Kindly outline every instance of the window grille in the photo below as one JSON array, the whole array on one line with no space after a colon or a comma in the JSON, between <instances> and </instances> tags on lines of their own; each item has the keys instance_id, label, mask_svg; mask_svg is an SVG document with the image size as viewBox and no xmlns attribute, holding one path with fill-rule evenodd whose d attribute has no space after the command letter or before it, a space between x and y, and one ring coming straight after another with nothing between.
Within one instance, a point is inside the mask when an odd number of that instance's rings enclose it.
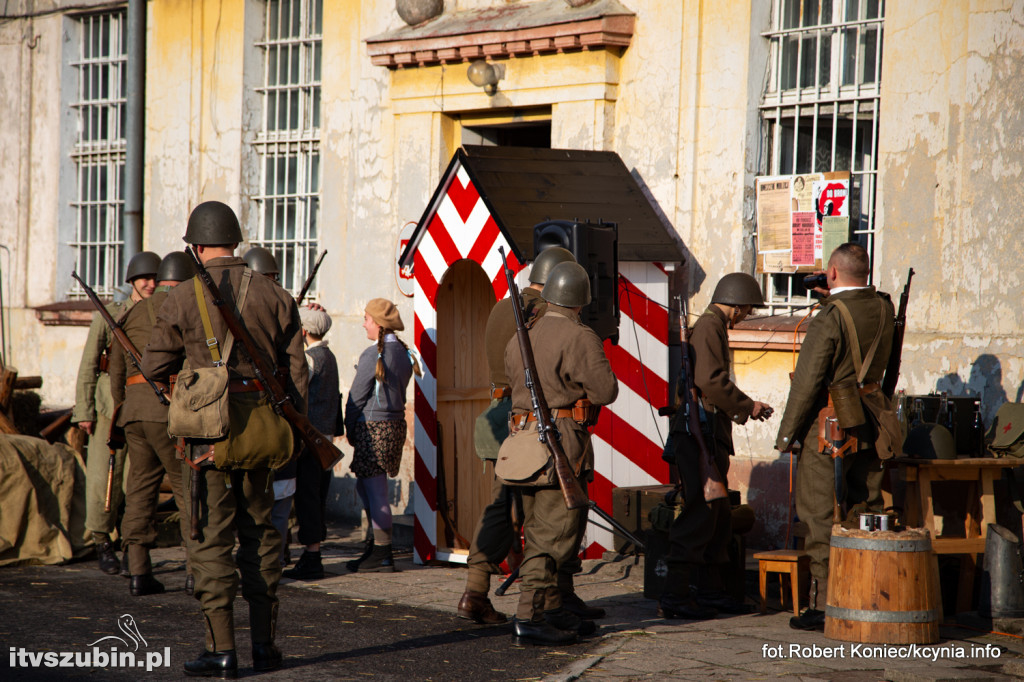
<instances>
[{"instance_id":1,"label":"window grille","mask_svg":"<svg viewBox=\"0 0 1024 682\"><path fill-rule=\"evenodd\" d=\"M770 53L765 90L760 107L768 151L766 175L778 175L841 171L850 171L851 199L850 212L851 240L863 244L874 260L876 175L884 0L774 0L771 30L761 35L770 41ZM802 286L802 275L766 274L763 284L770 313L786 312L815 302Z\"/></svg>"},{"instance_id":2,"label":"window grille","mask_svg":"<svg viewBox=\"0 0 1024 682\"><path fill-rule=\"evenodd\" d=\"M77 57L71 64L77 74L77 91L72 106L77 114L77 132L71 155L75 168L76 183L72 205L75 216L75 233L70 245L76 248L76 269L82 278L101 295L110 296L121 282L123 191L123 176L126 142L124 136L126 108L126 48L125 11L86 15L76 19L79 41ZM85 296L76 283L69 295L79 297Z\"/></svg>"},{"instance_id":3,"label":"window grille","mask_svg":"<svg viewBox=\"0 0 1024 682\"><path fill-rule=\"evenodd\" d=\"M273 251L281 270L281 285L297 294L315 260L318 243L320 176L320 110L322 0L267 0L266 5L266 26L263 40L257 44L265 55L263 87L258 88L263 100L263 122L255 142L260 161L260 192L255 196L258 206L258 233L251 243Z\"/></svg>"}]
</instances>

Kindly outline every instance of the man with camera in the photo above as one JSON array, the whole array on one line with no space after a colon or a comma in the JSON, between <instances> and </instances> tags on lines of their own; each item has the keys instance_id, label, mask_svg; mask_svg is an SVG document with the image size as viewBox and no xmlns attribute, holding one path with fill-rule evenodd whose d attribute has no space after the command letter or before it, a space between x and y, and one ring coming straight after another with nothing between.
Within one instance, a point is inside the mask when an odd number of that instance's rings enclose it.
<instances>
[{"instance_id":1,"label":"man with camera","mask_svg":"<svg viewBox=\"0 0 1024 682\"><path fill-rule=\"evenodd\" d=\"M810 528L805 548L810 558L811 580L808 609L789 621L793 629L823 630L828 586L828 555L837 491L845 487L845 501L852 515L862 511L881 511L882 466L875 449L870 425L862 419L847 417L841 404L854 404L860 409L860 396L877 389L890 355L894 325L894 308L887 295L878 293L868 282L871 268L867 251L857 243L847 243L835 248L827 263L825 287L814 289L826 295L821 310L809 324L800 352L775 447L782 452L798 452L796 495L797 514ZM831 440L817 437L832 425L824 422L832 413L822 408L835 408L832 420L844 428L848 451L841 459L842 479L837 481ZM845 426L861 420L861 425Z\"/></svg>"}]
</instances>

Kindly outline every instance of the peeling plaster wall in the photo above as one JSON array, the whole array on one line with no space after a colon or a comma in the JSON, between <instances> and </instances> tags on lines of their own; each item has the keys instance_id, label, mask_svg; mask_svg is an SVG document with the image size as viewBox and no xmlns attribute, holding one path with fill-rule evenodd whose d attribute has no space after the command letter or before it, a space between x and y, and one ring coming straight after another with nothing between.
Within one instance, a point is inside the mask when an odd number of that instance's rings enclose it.
<instances>
[{"instance_id":1,"label":"peeling plaster wall","mask_svg":"<svg viewBox=\"0 0 1024 682\"><path fill-rule=\"evenodd\" d=\"M931 6L900 2L887 7L879 170L881 245L878 272L884 285L904 282L908 268L915 267L901 385L913 394L945 389L955 395L980 395L988 423L1002 401L1020 401L1024 392L1024 271L1019 267L1024 260L1024 189L1020 186L1024 158L1024 91L1014 85L1024 80L1024 4L1010 0L944 4ZM920 69L906 69L908 63L920 64Z\"/></svg>"}]
</instances>

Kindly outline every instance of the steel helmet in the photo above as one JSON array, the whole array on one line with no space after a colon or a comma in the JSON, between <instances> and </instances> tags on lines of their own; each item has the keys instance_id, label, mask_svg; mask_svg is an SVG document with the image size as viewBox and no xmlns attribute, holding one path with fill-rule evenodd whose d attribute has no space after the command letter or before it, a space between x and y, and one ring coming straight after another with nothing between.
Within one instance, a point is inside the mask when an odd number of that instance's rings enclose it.
<instances>
[{"instance_id":1,"label":"steel helmet","mask_svg":"<svg viewBox=\"0 0 1024 682\"><path fill-rule=\"evenodd\" d=\"M258 273L268 276L275 277L280 275L280 268L274 254L269 250L263 247L257 246L253 246L242 256L251 269Z\"/></svg>"},{"instance_id":2,"label":"steel helmet","mask_svg":"<svg viewBox=\"0 0 1024 682\"><path fill-rule=\"evenodd\" d=\"M559 263L552 268L541 293L542 297L550 303L565 307L587 306L591 301L590 278L585 268L573 261Z\"/></svg>"},{"instance_id":3,"label":"steel helmet","mask_svg":"<svg viewBox=\"0 0 1024 682\"><path fill-rule=\"evenodd\" d=\"M217 201L208 201L200 204L193 210L189 218L184 239L188 244L210 246L236 244L242 242L242 234L237 217L232 209L224 203Z\"/></svg>"},{"instance_id":4,"label":"steel helmet","mask_svg":"<svg viewBox=\"0 0 1024 682\"><path fill-rule=\"evenodd\" d=\"M156 277L161 261L159 255L150 251L144 251L134 255L128 263L126 277L125 281L131 283L135 278L146 277Z\"/></svg>"},{"instance_id":5,"label":"steel helmet","mask_svg":"<svg viewBox=\"0 0 1024 682\"><path fill-rule=\"evenodd\" d=\"M196 271L193 260L189 255L182 251L174 251L167 254L160 263L157 273L156 281L175 281L179 282L187 280L193 277Z\"/></svg>"},{"instance_id":6,"label":"steel helmet","mask_svg":"<svg viewBox=\"0 0 1024 682\"><path fill-rule=\"evenodd\" d=\"M759 285L751 275L737 272L728 274L721 278L714 291L711 302L734 306L749 305L755 307L764 307L764 299Z\"/></svg>"},{"instance_id":7,"label":"steel helmet","mask_svg":"<svg viewBox=\"0 0 1024 682\"><path fill-rule=\"evenodd\" d=\"M549 246L541 251L535 258L529 276L529 281L533 284L540 284L542 285L546 283L552 269L557 265L564 262L577 262L571 252L563 247L553 246Z\"/></svg>"}]
</instances>

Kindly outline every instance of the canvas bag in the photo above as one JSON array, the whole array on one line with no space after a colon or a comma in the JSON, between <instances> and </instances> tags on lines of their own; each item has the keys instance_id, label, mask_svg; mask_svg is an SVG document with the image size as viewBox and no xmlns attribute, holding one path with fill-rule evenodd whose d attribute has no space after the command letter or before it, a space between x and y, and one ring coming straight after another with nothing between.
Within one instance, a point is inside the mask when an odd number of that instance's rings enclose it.
<instances>
[{"instance_id":1,"label":"canvas bag","mask_svg":"<svg viewBox=\"0 0 1024 682\"><path fill-rule=\"evenodd\" d=\"M500 446L495 464L495 474L504 484L537 487L546 487L558 484L553 458L546 444L538 441L537 421L530 421L525 427L510 434Z\"/></svg>"},{"instance_id":2,"label":"canvas bag","mask_svg":"<svg viewBox=\"0 0 1024 682\"><path fill-rule=\"evenodd\" d=\"M1009 457L1024 458L1024 403L1014 403L1008 402L999 407L991 432L993 436L989 448L995 457Z\"/></svg>"},{"instance_id":3,"label":"canvas bag","mask_svg":"<svg viewBox=\"0 0 1024 682\"><path fill-rule=\"evenodd\" d=\"M232 350L234 340L229 330L225 338L223 361L216 338L213 332L208 310L199 277L195 276L193 280L197 303L213 361L213 366L192 369L187 362L178 375L168 411L168 434L172 437L183 437L193 439L221 439L227 435L230 425L228 390L229 377L226 362ZM239 312L244 305L252 271L246 268L243 278L238 301Z\"/></svg>"},{"instance_id":4,"label":"canvas bag","mask_svg":"<svg viewBox=\"0 0 1024 682\"><path fill-rule=\"evenodd\" d=\"M863 383L881 338L882 326L880 326L866 356L862 361L859 342L852 316L847 306L840 300L833 301L844 321L853 354L854 365L860 390L860 399L875 428L875 448L877 456L883 460L897 457L902 455L903 434L901 426L891 402L882 392L877 384L869 391L864 390ZM884 320L885 305L880 297L881 315Z\"/></svg>"},{"instance_id":5,"label":"canvas bag","mask_svg":"<svg viewBox=\"0 0 1024 682\"><path fill-rule=\"evenodd\" d=\"M501 445L509 436L509 428L508 424L512 404L510 399L503 398L501 399L492 399L490 404L486 410L476 417L474 428L474 443L476 454L480 459L485 461L489 460L493 461L498 459Z\"/></svg>"}]
</instances>

